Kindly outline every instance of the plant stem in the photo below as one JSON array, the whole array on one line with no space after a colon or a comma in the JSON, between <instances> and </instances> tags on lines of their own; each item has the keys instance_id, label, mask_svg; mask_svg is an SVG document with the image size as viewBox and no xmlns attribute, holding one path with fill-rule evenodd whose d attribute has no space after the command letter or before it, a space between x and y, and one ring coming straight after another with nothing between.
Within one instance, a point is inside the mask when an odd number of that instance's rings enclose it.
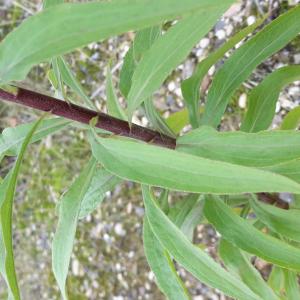
<instances>
[{"instance_id":1,"label":"plant stem","mask_svg":"<svg viewBox=\"0 0 300 300\"><path fill-rule=\"evenodd\" d=\"M100 112L93 111L83 107L62 101L52 97L19 87L16 94L12 94L4 90L0 89L0 98L7 101L19 104L42 111L49 112L52 114L76 121L81 123L88 124L92 118L98 116L98 121L96 127L109 131L115 134L140 140L171 149L175 149L176 145L176 139L144 127L133 124L131 126L125 121L121 120Z\"/></svg>"}]
</instances>

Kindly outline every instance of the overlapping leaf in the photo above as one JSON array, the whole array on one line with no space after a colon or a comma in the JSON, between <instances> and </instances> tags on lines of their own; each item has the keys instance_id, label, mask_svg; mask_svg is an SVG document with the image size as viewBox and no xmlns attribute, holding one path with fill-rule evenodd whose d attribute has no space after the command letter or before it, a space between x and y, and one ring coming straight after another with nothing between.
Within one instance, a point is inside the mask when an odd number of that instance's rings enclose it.
<instances>
[{"instance_id":1,"label":"overlapping leaf","mask_svg":"<svg viewBox=\"0 0 300 300\"><path fill-rule=\"evenodd\" d=\"M156 237L160 241L161 245L165 247L178 263L195 276L200 281L210 286L217 288L227 295L239 299L262 299L256 295L241 281L226 271L220 266L210 257L206 253L195 246L189 241L176 225L172 223L164 213L163 213L155 202L148 187L144 186L143 191L144 202L146 210L146 214L151 228Z\"/></svg>"},{"instance_id":2,"label":"overlapping leaf","mask_svg":"<svg viewBox=\"0 0 300 300\"><path fill-rule=\"evenodd\" d=\"M255 255L267 261L282 267L299 271L300 269L300 249L290 245L269 235L263 233L257 229L245 220L237 215L220 199L213 196L205 200L204 213L209 222L213 225L223 238L239 248L247 252Z\"/></svg>"},{"instance_id":3,"label":"overlapping leaf","mask_svg":"<svg viewBox=\"0 0 300 300\"><path fill-rule=\"evenodd\" d=\"M103 39L132 30L136 30L152 26L167 20L173 19L178 17L192 14L200 10L206 10L204 11L219 9L220 5L232 3L231 0L222 1L218 0L187 0L183 2L180 0L143 0L131 2L120 0L114 0L114 1L62 4L50 7L26 20L15 30L7 36L0 45L0 84L6 83L13 80L22 80L33 65L71 51L79 47L86 45L91 42Z\"/></svg>"},{"instance_id":4,"label":"overlapping leaf","mask_svg":"<svg viewBox=\"0 0 300 300\"><path fill-rule=\"evenodd\" d=\"M266 79L255 88L251 92L249 96L247 112L241 126L241 131L252 132L256 132L262 130L268 129L271 124L275 114L276 107L276 103L278 99L280 91L283 87L295 81L300 79L300 65L295 65L293 66L289 66L278 69L265 78Z\"/></svg>"},{"instance_id":5,"label":"overlapping leaf","mask_svg":"<svg viewBox=\"0 0 300 300\"><path fill-rule=\"evenodd\" d=\"M257 199L253 196L251 200L250 199L251 206L257 217L268 227L273 231L277 233L282 235L283 237L291 239L300 242L300 210L296 209L283 210L283 209L257 201Z\"/></svg>"},{"instance_id":6,"label":"overlapping leaf","mask_svg":"<svg viewBox=\"0 0 300 300\"><path fill-rule=\"evenodd\" d=\"M177 143L177 150L181 151L202 157L234 163L249 166L259 167L272 165L289 161L295 159L300 158L300 133L295 131L265 131L257 133L231 132L219 132L208 126L203 126L184 135L178 138Z\"/></svg>"},{"instance_id":7,"label":"overlapping leaf","mask_svg":"<svg viewBox=\"0 0 300 300\"><path fill-rule=\"evenodd\" d=\"M130 120L135 109L147 98L158 89L173 69L177 67L188 54L196 43L207 33L226 9L229 2L220 2L218 7L213 10L206 9L180 21L171 28L163 36L159 37L149 50L143 57L135 70L132 80L132 85L128 97L128 115Z\"/></svg>"},{"instance_id":8,"label":"overlapping leaf","mask_svg":"<svg viewBox=\"0 0 300 300\"><path fill-rule=\"evenodd\" d=\"M230 243L223 239L219 243L219 254L225 265L228 269L239 276L244 283L263 299L273 299L279 300L272 290L266 283L259 273L251 264L245 255L236 247Z\"/></svg>"},{"instance_id":9,"label":"overlapping leaf","mask_svg":"<svg viewBox=\"0 0 300 300\"><path fill-rule=\"evenodd\" d=\"M7 180L7 185L2 186L4 195L1 202L0 213L0 218L2 233L3 243L5 254L5 260L4 264L5 272L5 277L7 281L10 291L12 295L15 300L20 300L20 295L15 268L13 249L12 224L12 217L14 196L17 183L18 176L25 152L34 133L40 124L43 118L41 118L31 126L22 143L19 153L18 157L11 173Z\"/></svg>"},{"instance_id":10,"label":"overlapping leaf","mask_svg":"<svg viewBox=\"0 0 300 300\"><path fill-rule=\"evenodd\" d=\"M198 64L192 76L182 82L181 88L184 99L188 108L190 121L193 127L197 129L199 122L199 110L200 90L201 82L203 81L204 77L212 66L225 55L225 53L235 46L238 42L245 38L248 34L252 33L255 29L262 24L265 18L261 18L253 24L238 32L225 43L221 47L211 54L205 59Z\"/></svg>"},{"instance_id":11,"label":"overlapping leaf","mask_svg":"<svg viewBox=\"0 0 300 300\"><path fill-rule=\"evenodd\" d=\"M92 158L87 166L86 166L60 201L59 206L59 219L52 245L52 266L55 277L61 292L64 299L68 299L65 284L67 276L76 230L78 220L82 201L91 183L97 162Z\"/></svg>"},{"instance_id":12,"label":"overlapping leaf","mask_svg":"<svg viewBox=\"0 0 300 300\"><path fill-rule=\"evenodd\" d=\"M216 127L219 123L228 103L230 100L232 95L242 82L246 80L253 70L268 57L283 47L296 36L300 31L300 24L299 20L300 16L300 6L296 6L295 8L290 10L273 21L247 42L233 53L216 75L209 91L204 113L201 120L201 124L210 125Z\"/></svg>"},{"instance_id":13,"label":"overlapping leaf","mask_svg":"<svg viewBox=\"0 0 300 300\"><path fill-rule=\"evenodd\" d=\"M288 130L297 129L300 123L300 107L298 106L292 110L285 116L281 125L281 129L284 130Z\"/></svg>"},{"instance_id":14,"label":"overlapping leaf","mask_svg":"<svg viewBox=\"0 0 300 300\"><path fill-rule=\"evenodd\" d=\"M144 249L147 260L152 270L156 277L156 281L161 291L166 295L168 299L173 300L183 300L190 299L187 291L178 275L174 265L168 251L164 249L159 240L154 235L147 219L145 216L144 220L143 231L143 235Z\"/></svg>"}]
</instances>

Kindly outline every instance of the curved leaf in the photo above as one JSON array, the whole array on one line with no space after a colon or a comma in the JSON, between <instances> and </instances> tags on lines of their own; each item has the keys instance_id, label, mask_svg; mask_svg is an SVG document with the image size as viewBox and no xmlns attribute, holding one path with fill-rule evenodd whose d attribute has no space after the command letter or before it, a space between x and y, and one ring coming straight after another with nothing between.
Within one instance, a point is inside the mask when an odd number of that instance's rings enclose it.
<instances>
[{"instance_id":1,"label":"curved leaf","mask_svg":"<svg viewBox=\"0 0 300 300\"><path fill-rule=\"evenodd\" d=\"M199 124L199 109L200 91L200 87L205 75L206 75L210 68L212 66L228 52L232 48L240 41L253 31L264 22L267 16L266 17L259 19L253 24L245 28L237 33L219 48L205 59L198 64L192 76L182 82L181 86L182 94L186 103L189 113L189 117L193 128L197 128Z\"/></svg>"},{"instance_id":2,"label":"curved leaf","mask_svg":"<svg viewBox=\"0 0 300 300\"><path fill-rule=\"evenodd\" d=\"M271 205L265 204L259 201L253 196L250 200L251 206L256 215L260 220L263 223L273 231L287 238L300 242L300 210L296 209L283 210L277 207Z\"/></svg>"},{"instance_id":3,"label":"curved leaf","mask_svg":"<svg viewBox=\"0 0 300 300\"><path fill-rule=\"evenodd\" d=\"M236 247L230 243L223 239L220 240L219 247L219 253L222 260L227 268L231 271L239 276L244 283L263 299L267 299L280 300L274 293L261 276L257 270L253 266L242 252Z\"/></svg>"},{"instance_id":4,"label":"curved leaf","mask_svg":"<svg viewBox=\"0 0 300 300\"><path fill-rule=\"evenodd\" d=\"M171 300L175 300L190 299L187 291L178 275L174 265L168 251L163 248L159 240L154 235L147 219L145 216L144 220L143 231L143 235L144 249L147 260L154 274L155 274L157 283L161 291Z\"/></svg>"},{"instance_id":5,"label":"curved leaf","mask_svg":"<svg viewBox=\"0 0 300 300\"><path fill-rule=\"evenodd\" d=\"M34 123L25 137L23 142L21 146L19 154L7 183L5 191L5 195L2 201L0 209L0 218L2 233L3 242L5 250L5 276L7 280L8 285L12 295L15 300L20 300L20 293L18 285L17 278L14 261L13 247L12 224L12 220L13 206L14 196L17 183L18 176L23 159L27 148L34 133L40 124L43 118L41 118Z\"/></svg>"},{"instance_id":6,"label":"curved leaf","mask_svg":"<svg viewBox=\"0 0 300 300\"><path fill-rule=\"evenodd\" d=\"M227 194L249 192L284 192L300 193L300 185L284 177L271 173L255 169L207 159L163 148L142 143L123 138L98 138L94 136L90 139L93 155L106 169L122 178L125 178L133 181L174 190L198 193L212 193Z\"/></svg>"},{"instance_id":7,"label":"curved leaf","mask_svg":"<svg viewBox=\"0 0 300 300\"><path fill-rule=\"evenodd\" d=\"M53 240L52 247L52 266L54 275L64 299L68 299L65 286L73 245L75 237L76 229L82 201L90 185L96 166L96 161L93 158L83 170L59 202L59 219Z\"/></svg>"},{"instance_id":8,"label":"curved leaf","mask_svg":"<svg viewBox=\"0 0 300 300\"><path fill-rule=\"evenodd\" d=\"M128 111L129 121L131 121L132 115L135 109L138 108L141 103L160 87L163 82L171 72L175 68L181 63L191 50L196 43L207 33L226 9L231 1L219 1L219 6L214 8L213 10L208 8L186 18L177 23L162 36L157 39L147 53L143 56L134 73L132 80L132 85L128 97Z\"/></svg>"},{"instance_id":9,"label":"curved leaf","mask_svg":"<svg viewBox=\"0 0 300 300\"><path fill-rule=\"evenodd\" d=\"M0 84L6 83L13 80L22 80L26 75L32 66L48 59L71 51L75 49L86 45L91 42L100 40L132 30L136 30L152 26L160 23L166 20L170 20L180 16L189 15L203 9L218 9L221 3L230 3L233 1L203 0L187 0L183 2L179 0L144 0L134 1L114 0L114 1L79 3L71 4L67 3L53 6L27 19L15 30L5 37L0 46Z\"/></svg>"},{"instance_id":10,"label":"curved leaf","mask_svg":"<svg viewBox=\"0 0 300 300\"><path fill-rule=\"evenodd\" d=\"M268 129L271 124L275 114L276 107L276 103L278 99L281 89L285 86L295 81L300 79L300 65L294 65L281 68L276 70L264 79L262 83L252 90L249 96L249 103L247 112L241 126L242 131L252 132L256 132L262 130Z\"/></svg>"},{"instance_id":11,"label":"curved leaf","mask_svg":"<svg viewBox=\"0 0 300 300\"><path fill-rule=\"evenodd\" d=\"M292 110L285 116L281 125L281 130L288 130L297 129L300 123L300 105Z\"/></svg>"},{"instance_id":12,"label":"curved leaf","mask_svg":"<svg viewBox=\"0 0 300 300\"><path fill-rule=\"evenodd\" d=\"M219 132L212 128L207 126L203 126L188 133L182 136L177 139L176 150L211 159L219 160L242 165L259 167L277 164L300 158L300 133L295 131L265 131L257 133L246 133L238 131L234 132Z\"/></svg>"},{"instance_id":13,"label":"curved leaf","mask_svg":"<svg viewBox=\"0 0 300 300\"><path fill-rule=\"evenodd\" d=\"M212 125L210 126L216 127L219 123L230 99L235 90L239 87L242 82L247 79L253 70L262 62L271 55L282 48L300 32L300 24L299 20L300 16L300 5L298 5L273 21L243 45L235 51L231 57L227 60L222 68L218 72L213 81L209 91L204 113L200 124Z\"/></svg>"},{"instance_id":14,"label":"curved leaf","mask_svg":"<svg viewBox=\"0 0 300 300\"><path fill-rule=\"evenodd\" d=\"M3 130L2 134L0 134L0 156L4 154L13 156L18 154L20 150L21 146L24 141L26 136L32 127L32 123L27 124L23 124L12 128L7 128ZM54 119L43 120L39 126L39 127L34 133L30 141L32 143L37 141L48 135L53 133L62 129L71 123L71 121L61 118L52 118Z\"/></svg>"},{"instance_id":15,"label":"curved leaf","mask_svg":"<svg viewBox=\"0 0 300 300\"><path fill-rule=\"evenodd\" d=\"M221 199L214 197L205 200L204 213L209 222L211 223L222 236L225 239L244 251L255 255L267 261L282 267L300 271L300 249L299 249L288 244L269 235L263 233L257 229L244 219L235 214L228 206L223 203Z\"/></svg>"},{"instance_id":16,"label":"curved leaf","mask_svg":"<svg viewBox=\"0 0 300 300\"><path fill-rule=\"evenodd\" d=\"M300 299L300 293L298 280L297 273L293 272L289 270L283 270L284 276L284 283L287 300L291 300Z\"/></svg>"},{"instance_id":17,"label":"curved leaf","mask_svg":"<svg viewBox=\"0 0 300 300\"><path fill-rule=\"evenodd\" d=\"M192 244L185 236L176 225L171 222L168 218L161 210L155 202L151 193L149 187L143 186L142 188L145 208L147 217L151 228L156 237L160 242L169 252L179 264L192 274L199 280L204 283L220 290L227 295L239 299L262 299L256 295L241 281L226 271L209 256L203 251Z\"/></svg>"}]
</instances>

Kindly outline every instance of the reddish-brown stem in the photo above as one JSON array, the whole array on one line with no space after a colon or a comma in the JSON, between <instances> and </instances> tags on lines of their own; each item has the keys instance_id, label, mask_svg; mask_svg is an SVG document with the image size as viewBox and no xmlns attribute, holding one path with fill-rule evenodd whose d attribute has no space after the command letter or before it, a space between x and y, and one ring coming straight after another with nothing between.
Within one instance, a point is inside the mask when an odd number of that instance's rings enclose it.
<instances>
[{"instance_id":1,"label":"reddish-brown stem","mask_svg":"<svg viewBox=\"0 0 300 300\"><path fill-rule=\"evenodd\" d=\"M175 149L176 145L176 139L144 127L134 124L130 127L127 122L113 117L103 113L90 110L80 106L62 101L52 97L22 88L18 88L18 93L15 95L0 89L0 98L6 101L16 103L42 111L49 112L52 114L85 124L89 124L90 120L98 115L98 122L95 126L118 135L124 136L140 140L171 149ZM264 193L257 194L259 199L270 204L274 204L279 207L286 209L288 209L288 204L279 199L277 196Z\"/></svg>"},{"instance_id":2,"label":"reddish-brown stem","mask_svg":"<svg viewBox=\"0 0 300 300\"><path fill-rule=\"evenodd\" d=\"M100 112L93 111L77 105L65 102L49 96L25 89L19 87L17 95L12 94L0 89L0 96L3 100L19 104L39 110L52 113L52 114L85 124L89 124L90 120L98 115L98 121L96 127L109 131L115 134L140 140L164 147L168 148L175 149L176 145L176 140L173 138L147 128L133 124L130 128L128 122L121 120Z\"/></svg>"}]
</instances>

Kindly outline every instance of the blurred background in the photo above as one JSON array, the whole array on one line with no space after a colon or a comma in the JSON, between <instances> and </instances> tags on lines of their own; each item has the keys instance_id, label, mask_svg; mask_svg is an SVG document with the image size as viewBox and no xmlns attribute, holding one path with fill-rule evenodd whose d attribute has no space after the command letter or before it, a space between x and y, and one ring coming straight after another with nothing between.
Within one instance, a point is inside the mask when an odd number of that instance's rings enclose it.
<instances>
[{"instance_id":1,"label":"blurred background","mask_svg":"<svg viewBox=\"0 0 300 300\"><path fill-rule=\"evenodd\" d=\"M61 299L51 269L51 245L57 222L57 204L61 196L68 188L89 158L90 150L83 131L74 127L69 127L29 147L20 174L14 208L14 240L17 272L23 299ZM140 299L165 299L156 286L154 277L148 266L143 252L142 237L142 223L144 212L140 188L131 182L123 182L107 195L102 204L91 214L79 222L67 285L70 293L70 299L107 299L111 300ZM283 1L246 0L237 2L216 25L210 33L199 42L185 62L175 70L154 97L156 108L166 117L183 108L180 86L181 81L191 75L196 64L243 27L253 24L258 17L270 11L272 19L300 2L295 0ZM126 106L118 90L118 80L124 57L134 37L134 33L128 33L75 51L65 57L86 91L101 111L106 111L105 81L107 66L111 60L113 79L121 104ZM300 64L300 36L293 42L259 66L235 94L223 120L221 130L237 130L247 105L247 92L256 85L269 73L278 68L288 64ZM24 20L42 9L42 0L0 0L0 40ZM21 107L0 102L0 125L1 129L36 120L38 112ZM300 103L300 82L296 82L282 91L276 110L277 114L274 120L274 129L285 114ZM228 299L216 291L204 286L178 266L179 272L193 296L193 300L212 299ZM33 69L24 83L27 87L44 93L55 94L47 78L48 64L41 64ZM210 225L198 225L194 235L194 242L216 257L216 247L218 236ZM3 177L13 165L14 157L4 158L0 165L0 176ZM222 65L222 61L211 69L203 84L205 91L217 69ZM134 122L146 126L150 125L141 110L135 115ZM256 267L266 276L271 268L265 263L257 260ZM171 203L179 202L183 195L174 193L170 195ZM0 299L5 299L5 286L0 278ZM77 96L68 90L68 95L76 100Z\"/></svg>"}]
</instances>

